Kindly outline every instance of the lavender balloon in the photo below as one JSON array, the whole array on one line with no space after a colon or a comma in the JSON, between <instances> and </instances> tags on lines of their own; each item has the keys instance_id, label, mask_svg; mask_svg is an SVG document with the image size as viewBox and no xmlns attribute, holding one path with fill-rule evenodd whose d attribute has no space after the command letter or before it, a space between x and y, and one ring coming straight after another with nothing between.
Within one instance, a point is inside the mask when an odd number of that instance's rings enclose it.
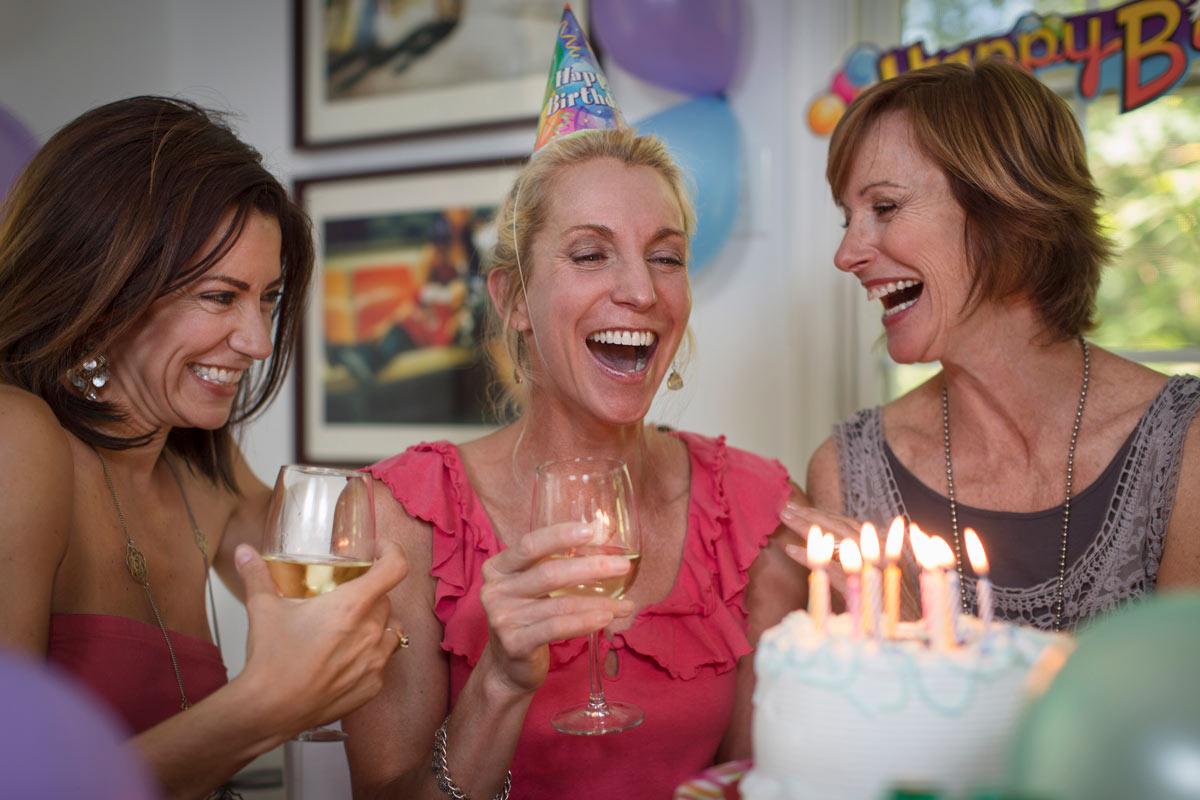
<instances>
[{"instance_id":1,"label":"lavender balloon","mask_svg":"<svg viewBox=\"0 0 1200 800\"><path fill-rule=\"evenodd\" d=\"M631 73L652 84L694 95L716 94L726 90L736 73L742 30L742 10L740 0L606 0L592 5L592 33L603 52Z\"/></svg>"},{"instance_id":2,"label":"lavender balloon","mask_svg":"<svg viewBox=\"0 0 1200 800\"><path fill-rule=\"evenodd\" d=\"M6 650L0 650L0 703L9 733L0 749L0 785L5 798L92 798L96 800L155 800L160 797L146 769L124 744L126 734L114 719L91 698L64 677L43 664Z\"/></svg>"},{"instance_id":3,"label":"lavender balloon","mask_svg":"<svg viewBox=\"0 0 1200 800\"><path fill-rule=\"evenodd\" d=\"M14 116L0 106L0 200L6 195L9 189L38 148L37 141L31 132Z\"/></svg>"}]
</instances>

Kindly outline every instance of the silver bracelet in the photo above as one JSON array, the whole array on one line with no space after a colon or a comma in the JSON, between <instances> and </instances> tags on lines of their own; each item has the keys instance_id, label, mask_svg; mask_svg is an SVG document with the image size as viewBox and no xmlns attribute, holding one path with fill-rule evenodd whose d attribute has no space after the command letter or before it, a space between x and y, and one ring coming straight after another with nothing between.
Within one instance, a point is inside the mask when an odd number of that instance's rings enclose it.
<instances>
[{"instance_id":1,"label":"silver bracelet","mask_svg":"<svg viewBox=\"0 0 1200 800\"><path fill-rule=\"evenodd\" d=\"M449 773L447 761L447 728L449 717L447 717L435 734L432 764L432 772L436 779L438 787L442 792L455 800L469 800L469 796L456 785ZM512 773L508 771L501 791L492 800L508 800L512 783Z\"/></svg>"}]
</instances>

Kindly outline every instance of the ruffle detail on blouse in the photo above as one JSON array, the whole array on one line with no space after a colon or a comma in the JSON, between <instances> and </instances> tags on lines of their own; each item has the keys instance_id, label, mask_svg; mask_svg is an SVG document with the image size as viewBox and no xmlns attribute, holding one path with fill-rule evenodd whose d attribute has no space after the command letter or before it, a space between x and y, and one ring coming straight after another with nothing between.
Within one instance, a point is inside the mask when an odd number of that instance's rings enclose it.
<instances>
[{"instance_id":1,"label":"ruffle detail on blouse","mask_svg":"<svg viewBox=\"0 0 1200 800\"><path fill-rule=\"evenodd\" d=\"M665 601L642 608L632 627L615 636L636 653L650 658L676 679L691 679L708 670L718 675L735 668L739 658L753 651L748 639L745 594L749 568L779 525L779 515L791 491L787 470L778 461L765 459L740 449L727 447L724 436L715 439L689 433L675 433L688 447L692 470L688 536L675 584Z\"/></svg>"},{"instance_id":2,"label":"ruffle detail on blouse","mask_svg":"<svg viewBox=\"0 0 1200 800\"><path fill-rule=\"evenodd\" d=\"M448 441L424 442L371 467L372 474L385 483L410 516L430 524L433 531L431 575L436 578L435 613L444 628L443 649L466 658L472 667L476 664L488 639L488 623L479 597L482 563L502 549L485 511L469 483L456 447Z\"/></svg>"},{"instance_id":3,"label":"ruffle detail on blouse","mask_svg":"<svg viewBox=\"0 0 1200 800\"><path fill-rule=\"evenodd\" d=\"M720 674L735 668L739 658L753 651L748 641L745 593L749 568L779 524L779 514L791 491L788 473L781 464L726 445L724 436L716 439L687 433L675 433L688 447L691 470L688 529L678 574L670 594L661 602L642 607L630 629L616 633L611 641L601 636L601 653L620 645L653 661L675 679L692 679L705 672ZM473 667L478 661L488 640L487 618L479 599L482 563L502 548L466 476L457 449L448 442L424 443L372 467L371 472L388 486L410 515L433 525L433 575L437 580L435 611L445 630L442 648L464 658ZM586 636L549 645L551 670L586 655Z\"/></svg>"}]
</instances>

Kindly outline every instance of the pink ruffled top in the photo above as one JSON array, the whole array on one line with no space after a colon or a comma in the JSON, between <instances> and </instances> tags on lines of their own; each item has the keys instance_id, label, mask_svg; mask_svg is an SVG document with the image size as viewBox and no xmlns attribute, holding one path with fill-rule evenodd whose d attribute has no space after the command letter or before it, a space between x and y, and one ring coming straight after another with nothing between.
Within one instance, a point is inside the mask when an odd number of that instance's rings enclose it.
<instances>
[{"instance_id":1,"label":"pink ruffled top","mask_svg":"<svg viewBox=\"0 0 1200 800\"><path fill-rule=\"evenodd\" d=\"M133 619L103 614L56 614L51 616L47 658L89 688L123 719L132 734L137 734L180 712L181 696L175 670L161 629L156 625ZM188 699L193 705L227 683L227 673L219 649L212 642L175 631L169 632Z\"/></svg>"},{"instance_id":2,"label":"pink ruffled top","mask_svg":"<svg viewBox=\"0 0 1200 800\"><path fill-rule=\"evenodd\" d=\"M724 439L674 432L688 446L691 471L688 529L679 571L672 590L662 602L642 607L630 629L600 639L602 659L611 648L618 651L619 674L603 680L608 699L632 702L646 711L645 722L629 731L598 737L569 736L555 731L548 721L555 711L587 699L589 681L586 637L550 644L550 673L532 701L512 764L514 791L524 798L669 798L678 784L712 764L733 712L738 658L753 652L747 636L746 583L749 568L778 525L778 515L790 492L789 476L781 464L726 445ZM370 468L413 517L433 525L433 575L437 580L435 611L444 628L442 647L450 653L450 700L453 705L488 641L488 624L479 598L482 562L502 549L483 506L472 489L455 446L446 442L423 443Z\"/></svg>"}]
</instances>

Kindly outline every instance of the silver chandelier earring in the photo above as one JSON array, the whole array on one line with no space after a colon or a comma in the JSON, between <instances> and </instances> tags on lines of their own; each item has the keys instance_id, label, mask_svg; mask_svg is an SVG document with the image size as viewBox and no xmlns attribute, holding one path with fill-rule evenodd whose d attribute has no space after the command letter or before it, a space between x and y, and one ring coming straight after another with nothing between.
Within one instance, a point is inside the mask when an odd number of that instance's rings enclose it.
<instances>
[{"instance_id":1,"label":"silver chandelier earring","mask_svg":"<svg viewBox=\"0 0 1200 800\"><path fill-rule=\"evenodd\" d=\"M102 355L96 355L86 360L68 374L70 381L81 393L87 399L93 401L99 400L97 390L103 387L107 382L110 376L107 358Z\"/></svg>"},{"instance_id":2,"label":"silver chandelier earring","mask_svg":"<svg viewBox=\"0 0 1200 800\"><path fill-rule=\"evenodd\" d=\"M667 379L667 386L668 390L675 391L682 389L684 385L684 382L676 367L672 363L672 368Z\"/></svg>"}]
</instances>

